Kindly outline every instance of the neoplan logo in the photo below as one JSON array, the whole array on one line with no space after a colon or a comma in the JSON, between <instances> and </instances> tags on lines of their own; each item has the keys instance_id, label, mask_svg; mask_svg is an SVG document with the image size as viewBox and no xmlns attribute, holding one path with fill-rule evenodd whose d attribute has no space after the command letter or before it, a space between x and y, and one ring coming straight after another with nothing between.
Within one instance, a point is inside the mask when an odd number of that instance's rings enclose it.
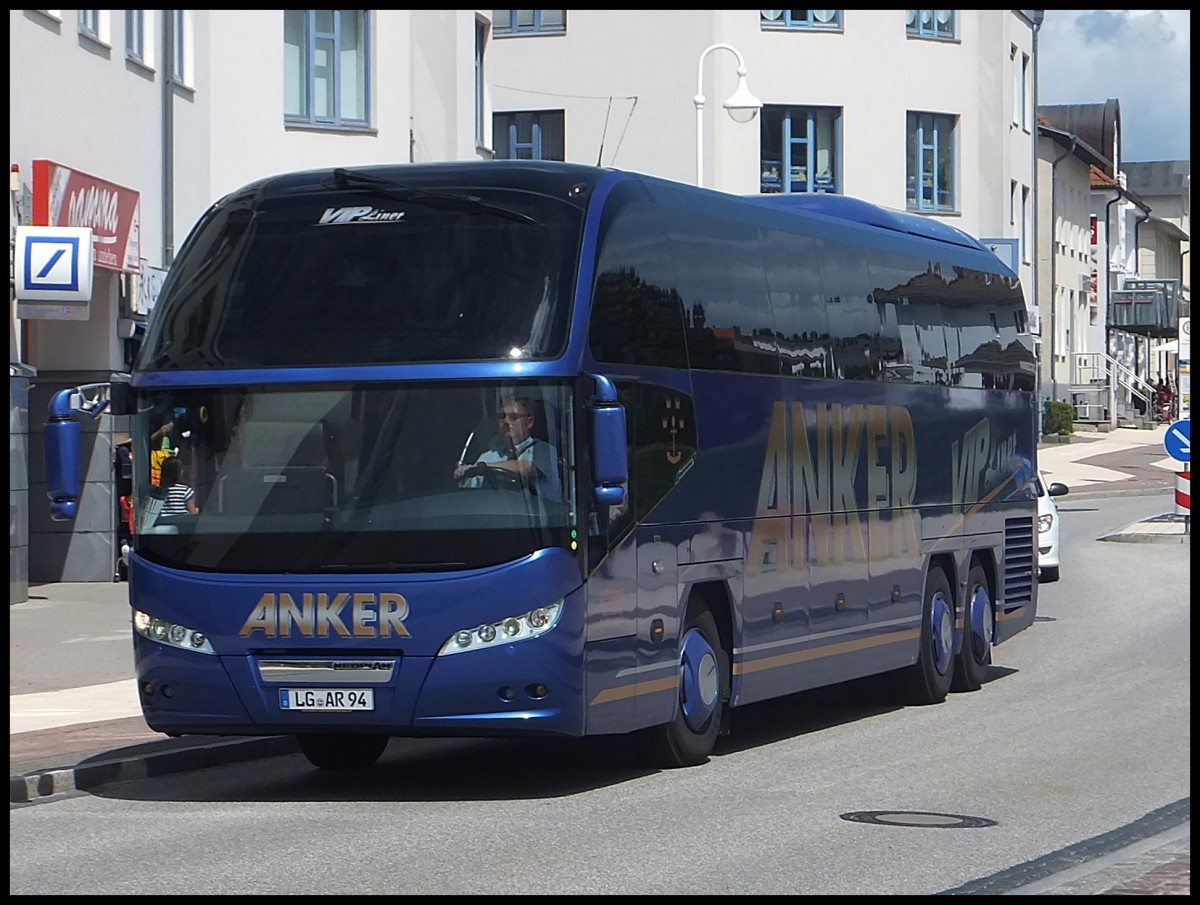
<instances>
[{"instance_id":1,"label":"neoplan logo","mask_svg":"<svg viewBox=\"0 0 1200 905\"><path fill-rule=\"evenodd\" d=\"M352 207L327 208L321 216L317 225L337 225L355 223L376 223L401 221L406 213L402 211L388 211L375 208L371 206L354 206Z\"/></svg>"}]
</instances>

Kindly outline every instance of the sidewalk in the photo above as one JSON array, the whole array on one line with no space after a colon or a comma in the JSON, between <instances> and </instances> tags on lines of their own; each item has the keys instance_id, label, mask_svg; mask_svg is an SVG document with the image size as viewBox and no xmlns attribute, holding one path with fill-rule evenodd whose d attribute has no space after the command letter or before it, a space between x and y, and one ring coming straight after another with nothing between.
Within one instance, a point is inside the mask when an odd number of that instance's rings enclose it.
<instances>
[{"instance_id":1,"label":"sidewalk","mask_svg":"<svg viewBox=\"0 0 1200 905\"><path fill-rule=\"evenodd\" d=\"M10 606L10 804L119 781L297 752L290 737L235 738L197 735L176 739L151 731L142 719L132 667L127 583L98 582L31 585L28 600ZM1121 428L1108 432L1077 432L1067 443L1043 442L1038 449L1039 466L1050 481L1064 482L1071 488L1067 500L1127 494L1162 493L1162 516L1130 525L1104 540L1190 544L1190 525L1174 515L1174 490L1179 463L1167 457L1163 443L1167 425L1151 430ZM1175 833L1145 847L1144 854L1108 857L1118 866L1108 869L1098 859L1075 888L1046 886L1035 891L1044 894L1136 894L1190 894L1190 835Z\"/></svg>"},{"instance_id":2,"label":"sidewalk","mask_svg":"<svg viewBox=\"0 0 1200 905\"><path fill-rule=\"evenodd\" d=\"M1150 430L1130 428L1117 428L1107 432L1080 430L1063 438L1043 438L1037 450L1039 466L1050 481L1059 481L1069 485L1073 497L1100 491L1104 496L1123 492L1144 493L1149 489L1159 488L1173 493L1177 473L1185 467L1167 455L1164 440L1169 425L1161 424Z\"/></svg>"},{"instance_id":3,"label":"sidewalk","mask_svg":"<svg viewBox=\"0 0 1200 905\"><path fill-rule=\"evenodd\" d=\"M293 738L242 738L195 736L173 739L149 729L142 717L132 665L128 584L98 582L31 585L28 600L10 606L10 804L80 789L92 788L117 780L200 768L235 761L297 751Z\"/></svg>"}]
</instances>

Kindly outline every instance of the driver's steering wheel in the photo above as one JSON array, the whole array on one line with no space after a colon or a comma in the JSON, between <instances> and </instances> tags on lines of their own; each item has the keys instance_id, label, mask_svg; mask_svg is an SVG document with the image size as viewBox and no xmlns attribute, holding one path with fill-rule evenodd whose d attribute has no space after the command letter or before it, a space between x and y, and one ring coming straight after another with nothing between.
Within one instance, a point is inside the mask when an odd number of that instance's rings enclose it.
<instances>
[{"instance_id":1,"label":"driver's steering wheel","mask_svg":"<svg viewBox=\"0 0 1200 905\"><path fill-rule=\"evenodd\" d=\"M520 491L525 489L525 483L521 474L512 470L492 465L485 465L483 473L483 487L501 490Z\"/></svg>"}]
</instances>

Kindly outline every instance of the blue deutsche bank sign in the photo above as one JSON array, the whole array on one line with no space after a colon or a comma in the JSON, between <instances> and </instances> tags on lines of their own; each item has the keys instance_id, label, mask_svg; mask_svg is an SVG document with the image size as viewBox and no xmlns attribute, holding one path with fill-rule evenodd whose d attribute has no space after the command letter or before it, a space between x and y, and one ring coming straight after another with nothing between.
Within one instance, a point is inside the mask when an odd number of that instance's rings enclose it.
<instances>
[{"instance_id":1,"label":"blue deutsche bank sign","mask_svg":"<svg viewBox=\"0 0 1200 905\"><path fill-rule=\"evenodd\" d=\"M74 293L79 291L79 274L80 240L75 237L54 238L31 236L25 246L24 290L64 291Z\"/></svg>"},{"instance_id":2,"label":"blue deutsche bank sign","mask_svg":"<svg viewBox=\"0 0 1200 905\"><path fill-rule=\"evenodd\" d=\"M92 229L77 227L34 227L24 226L17 229L14 269L15 294L19 302L67 302L86 303L91 299L93 274Z\"/></svg>"},{"instance_id":3,"label":"blue deutsche bank sign","mask_svg":"<svg viewBox=\"0 0 1200 905\"><path fill-rule=\"evenodd\" d=\"M1190 419L1183 419L1170 424L1164 436L1164 448L1170 457L1182 463L1190 463Z\"/></svg>"}]
</instances>

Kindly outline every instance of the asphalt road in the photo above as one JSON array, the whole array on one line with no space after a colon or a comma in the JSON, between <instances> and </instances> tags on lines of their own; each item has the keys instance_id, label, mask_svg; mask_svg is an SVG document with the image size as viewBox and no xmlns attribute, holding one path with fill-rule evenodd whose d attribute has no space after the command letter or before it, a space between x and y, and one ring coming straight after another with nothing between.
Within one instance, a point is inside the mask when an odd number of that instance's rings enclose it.
<instances>
[{"instance_id":1,"label":"asphalt road","mask_svg":"<svg viewBox=\"0 0 1200 905\"><path fill-rule=\"evenodd\" d=\"M742 709L708 765L668 772L642 771L610 746L551 742L394 740L377 768L360 777L320 773L297 754L122 782L15 806L10 813L10 892L146 894L178 892L182 878L209 890L286 893L803 893L817 894L1039 892L1046 894L1190 890L1190 546L1105 543L1097 538L1162 508L1163 497L1063 501L1063 579L1041 587L1038 622L999 649L984 689L929 708L896 708L838 687ZM57 613L53 646L63 656L87 657L86 618L97 617L97 648L108 644L99 607L89 615ZM884 813L875 824L847 819L872 810ZM993 822L977 826L945 823L956 816Z\"/></svg>"}]
</instances>

